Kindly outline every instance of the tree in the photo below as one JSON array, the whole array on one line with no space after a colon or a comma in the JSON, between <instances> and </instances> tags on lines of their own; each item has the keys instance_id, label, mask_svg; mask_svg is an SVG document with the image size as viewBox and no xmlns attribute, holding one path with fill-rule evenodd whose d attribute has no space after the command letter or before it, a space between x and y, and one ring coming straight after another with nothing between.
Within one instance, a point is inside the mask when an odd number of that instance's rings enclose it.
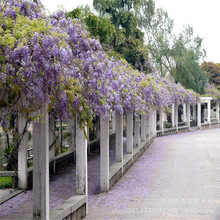
<instances>
[{"instance_id":1,"label":"tree","mask_svg":"<svg viewBox=\"0 0 220 220\"><path fill-rule=\"evenodd\" d=\"M175 82L180 82L185 88L192 89L197 92L203 95L205 87L208 81L208 77L206 73L202 71L199 65L199 63L195 62L195 53L193 50L187 51L187 50L183 53L183 57L176 58L175 63L176 61L176 66L171 70L171 74L174 76Z\"/></svg>"},{"instance_id":2,"label":"tree","mask_svg":"<svg viewBox=\"0 0 220 220\"><path fill-rule=\"evenodd\" d=\"M88 30L92 35L94 37L99 39L101 43L107 45L111 45L112 43L115 32L115 27L111 22L111 20L107 17L105 17L101 18L92 13L91 13L85 18L85 22L88 28Z\"/></svg>"},{"instance_id":3,"label":"tree","mask_svg":"<svg viewBox=\"0 0 220 220\"><path fill-rule=\"evenodd\" d=\"M164 76L170 73L174 77L176 82L180 82L184 87L192 89L200 93L204 93L204 88L208 80L207 75L204 71L202 71L199 64L201 59L203 59L206 53L202 48L202 40L199 36L195 37L193 32L193 28L187 25L179 35L174 34L173 25L174 27L174 21L168 17L168 13L161 9L155 9L155 2L152 0L147 1L143 0L141 6L137 12L139 24L145 32L148 42L148 47L150 56L154 63L156 68L162 76Z\"/></svg>"},{"instance_id":4,"label":"tree","mask_svg":"<svg viewBox=\"0 0 220 220\"><path fill-rule=\"evenodd\" d=\"M123 58L135 68L141 70L148 71L149 67L146 65L148 58L148 51L146 46L144 46L144 34L138 27L137 18L135 14L135 10L139 7L141 0L103 0L105 1L98 0L94 0L93 3L94 8L98 11L100 19L104 19L106 17L110 18L112 23L115 27L115 31L113 33L112 41L110 42L110 46L114 52L110 51L110 55L116 53L120 54Z\"/></svg>"},{"instance_id":5,"label":"tree","mask_svg":"<svg viewBox=\"0 0 220 220\"><path fill-rule=\"evenodd\" d=\"M220 67L216 64L212 62L203 62L205 63L201 64L201 68L209 75L209 82L215 85L215 86L219 86L220 84Z\"/></svg>"},{"instance_id":6,"label":"tree","mask_svg":"<svg viewBox=\"0 0 220 220\"><path fill-rule=\"evenodd\" d=\"M152 0L147 1L143 0L141 3L141 7L136 11L136 15L138 19L139 26L143 29L147 40L147 48L148 46L150 56L156 68L163 77L170 71L174 64L172 56L173 34L173 24L174 24L173 20L169 18L168 14L164 10L155 8L155 2Z\"/></svg>"},{"instance_id":7,"label":"tree","mask_svg":"<svg viewBox=\"0 0 220 220\"><path fill-rule=\"evenodd\" d=\"M199 36L195 37L193 35L193 27L187 26L174 40L174 44L172 50L172 57L174 61L175 65L173 67L170 72L174 77L176 82L180 82L184 86L187 88L192 89L197 92L203 94L205 91L205 87L208 82L208 76L201 68L199 63L201 59L205 57L205 51L201 48L202 40Z\"/></svg>"}]
</instances>

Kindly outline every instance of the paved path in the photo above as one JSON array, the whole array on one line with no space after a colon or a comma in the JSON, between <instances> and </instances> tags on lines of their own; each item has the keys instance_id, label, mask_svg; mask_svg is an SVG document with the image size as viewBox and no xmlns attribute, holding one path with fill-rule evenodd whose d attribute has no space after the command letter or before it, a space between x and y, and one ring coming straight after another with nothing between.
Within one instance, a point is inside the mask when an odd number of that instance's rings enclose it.
<instances>
[{"instance_id":1,"label":"paved path","mask_svg":"<svg viewBox=\"0 0 220 220\"><path fill-rule=\"evenodd\" d=\"M220 129L211 129L157 138L154 142L113 188L109 193L101 194L96 194L99 190L99 155L91 156L88 163L89 187L89 213L86 219L172 219L213 219L220 220ZM50 179L50 208L55 207L74 194L75 176L75 171L74 166L70 166ZM32 191L28 191L17 196L0 206L0 219L32 219Z\"/></svg>"},{"instance_id":2,"label":"paved path","mask_svg":"<svg viewBox=\"0 0 220 220\"><path fill-rule=\"evenodd\" d=\"M98 195L89 206L89 213L86 219L199 219L220 219L220 129L212 129L161 137L156 139L155 141L123 177L113 188L110 192Z\"/></svg>"}]
</instances>

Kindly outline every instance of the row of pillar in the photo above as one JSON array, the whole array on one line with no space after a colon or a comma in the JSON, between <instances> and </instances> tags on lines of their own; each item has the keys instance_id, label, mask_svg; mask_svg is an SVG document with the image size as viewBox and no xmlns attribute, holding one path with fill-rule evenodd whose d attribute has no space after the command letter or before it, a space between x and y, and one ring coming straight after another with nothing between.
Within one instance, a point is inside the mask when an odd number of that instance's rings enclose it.
<instances>
[{"instance_id":1,"label":"row of pillar","mask_svg":"<svg viewBox=\"0 0 220 220\"><path fill-rule=\"evenodd\" d=\"M208 99L207 102L207 120L208 124L211 124L211 99ZM218 124L219 124L219 101L217 101L216 104L216 116Z\"/></svg>"},{"instance_id":2,"label":"row of pillar","mask_svg":"<svg viewBox=\"0 0 220 220\"><path fill-rule=\"evenodd\" d=\"M193 114L192 116L195 121L197 118L197 127L200 128L201 128L201 104L199 101L197 104L197 114L196 113L196 104L194 105L193 106ZM190 119L191 113L190 104L183 103L183 120L190 128ZM176 104L172 104L172 125L173 129L175 127L178 132L178 105ZM208 124L211 124L211 100L208 100L207 103L207 120ZM219 124L219 101L217 101L216 104L216 116L218 124ZM163 132L163 122L161 122L163 113L164 112L160 111L160 127L162 130L162 134Z\"/></svg>"},{"instance_id":3,"label":"row of pillar","mask_svg":"<svg viewBox=\"0 0 220 220\"><path fill-rule=\"evenodd\" d=\"M200 128L201 128L201 122L202 118L201 117L201 103L197 103L197 127ZM207 102L207 122L210 126L211 124L211 99L208 99ZM217 122L219 125L220 120L219 117L219 101L216 101L216 116ZM195 117L193 113L193 118ZM193 112L194 114L194 111Z\"/></svg>"},{"instance_id":4,"label":"row of pillar","mask_svg":"<svg viewBox=\"0 0 220 220\"><path fill-rule=\"evenodd\" d=\"M152 115L148 117L145 115L136 115L134 119L134 113L127 113L126 132L127 137L126 154L130 154L133 155L134 148L139 148L142 142L149 140L154 136L156 136L156 111L153 111ZM100 140L100 188L101 192L105 192L109 191L109 120L100 119L100 133L101 131ZM115 153L115 162L121 163L122 172L123 174L123 115L116 112L115 115L115 132L116 136Z\"/></svg>"},{"instance_id":5,"label":"row of pillar","mask_svg":"<svg viewBox=\"0 0 220 220\"><path fill-rule=\"evenodd\" d=\"M19 187L24 189L27 188L27 161L23 159L26 158L27 154L26 150L27 142L27 132L23 138L19 148L18 157L18 165ZM142 142L145 139L146 127L150 125L146 124L150 122L152 126L152 118L156 118L156 112L154 110L149 122L146 121L146 116L144 115L141 116L141 132L142 130L141 137L138 136L140 127L139 117L135 117L135 145L138 146L140 145L140 138ZM116 137L116 145L118 146L116 152L116 161L122 161L121 154L123 150L123 141L122 137L123 129L123 119L118 115L115 112L114 115L116 114L116 123L113 123L113 127L117 126ZM127 153L132 153L133 141L133 135L131 135L133 131L133 114L127 114L127 124L130 126L127 126ZM70 142L70 150L75 150L75 140L76 136L75 131L75 120L70 121L70 131L71 135ZM172 104L172 127L174 127L178 130L178 104ZM49 146L53 143L55 136L55 121L53 117L49 121ZM190 104L183 103L183 109L184 121L187 122L187 125L190 126ZM199 129L201 126L201 103L197 103L197 125ZM19 117L19 131L21 132L25 125L25 118L22 114ZM49 152L49 159L52 159L54 162L54 172L55 170L55 147L52 147ZM161 109L159 113L160 114L160 118L159 125L163 135L164 132L163 117L163 112ZM209 124L210 122L210 109L211 105L209 99L207 106L208 112L208 116L207 118ZM219 102L217 102L216 109L216 116L219 123ZM196 104L193 107L193 118L196 119ZM151 129L150 133L154 134L156 132ZM156 129L156 125L150 127ZM157 119L153 119L154 122Z\"/></svg>"},{"instance_id":6,"label":"row of pillar","mask_svg":"<svg viewBox=\"0 0 220 220\"><path fill-rule=\"evenodd\" d=\"M42 115L44 115L42 119L43 123L35 124L33 127L33 152L34 156L33 163L33 195L34 199L33 208L33 219L49 219L49 146L52 133L50 135L49 127L54 126L49 123L49 119L47 111L47 106L45 103L41 110ZM135 116L134 125L133 122L133 113L127 113L127 140L126 153L133 155L133 151L134 147L140 147L140 142L146 141L146 137L151 138L156 136L156 110L154 110L150 116L141 115L141 124L139 115ZM87 141L84 135L84 131L80 129L78 123L70 122L70 128L75 128L76 133L72 134L76 140L70 145L72 146L74 142L76 146L76 195L88 195L88 185L87 178L88 180L87 167ZM109 190L109 121L103 120L101 118L100 123L100 172L100 188L103 193ZM26 157L27 153L26 148L27 136L24 136L19 149L18 158L18 166L19 186L22 188L27 188L27 162ZM116 154L115 162L120 162L123 168L123 116L115 112L116 148L115 150ZM178 130L178 104L172 104L172 125ZM201 128L201 103L197 103L197 126ZM25 125L25 118L21 114L19 122L19 129L22 130ZM187 123L190 127L190 106L188 103L185 108L187 113ZM163 134L163 112L161 109L160 114L160 125ZM210 104L208 104L208 121L210 121ZM219 101L217 105L217 117L219 122Z\"/></svg>"},{"instance_id":7,"label":"row of pillar","mask_svg":"<svg viewBox=\"0 0 220 220\"><path fill-rule=\"evenodd\" d=\"M55 157L53 151L50 151L51 156L49 156L49 145L53 143L54 134L53 130L50 129L54 127L54 121L49 119L46 105L44 105L41 110L43 116L42 120L44 123L34 124L33 129L33 156L34 154L33 163L33 219L49 219L49 161L50 157ZM75 144L76 146L76 195L88 195L88 189L87 158L87 141L84 135L84 131L80 129L78 124L73 121L70 121L70 126L71 140L70 147ZM133 113L127 114L127 144L126 153L133 154L133 129L134 131L135 147L140 147L140 141L146 141L146 134L149 138L156 135L156 111L154 111L152 115L147 119L146 115L141 115L141 127L140 124L140 116L135 116L135 131L133 124ZM109 191L109 122L101 119L100 124L101 128L100 143L100 185L101 191ZM19 162L18 166L19 186L24 189L27 188L27 154L26 147L27 141L25 136L22 141L19 150ZM116 162L120 162L123 168L123 116L117 113L116 114L116 158ZM20 129L24 128L25 117L20 117ZM74 134L72 130L76 130L76 134Z\"/></svg>"}]
</instances>

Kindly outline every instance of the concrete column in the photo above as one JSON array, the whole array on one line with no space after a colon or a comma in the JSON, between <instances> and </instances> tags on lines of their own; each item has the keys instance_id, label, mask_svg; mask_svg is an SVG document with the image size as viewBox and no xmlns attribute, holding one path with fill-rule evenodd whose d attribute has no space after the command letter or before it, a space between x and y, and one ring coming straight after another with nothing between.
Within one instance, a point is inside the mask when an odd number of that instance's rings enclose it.
<instances>
[{"instance_id":1,"label":"concrete column","mask_svg":"<svg viewBox=\"0 0 220 220\"><path fill-rule=\"evenodd\" d=\"M88 125L87 128L87 151L88 155L91 154L90 143L90 129ZM101 119L100 118L100 120L101 120ZM101 125L100 124L100 126L101 126Z\"/></svg>"},{"instance_id":2,"label":"concrete column","mask_svg":"<svg viewBox=\"0 0 220 220\"><path fill-rule=\"evenodd\" d=\"M42 123L34 124L33 129L33 219L38 220L45 219L49 219L49 122L47 110L47 104L43 104L41 110L41 114L43 115L42 119Z\"/></svg>"},{"instance_id":3,"label":"concrete column","mask_svg":"<svg viewBox=\"0 0 220 220\"><path fill-rule=\"evenodd\" d=\"M100 140L100 118L98 117L96 117L96 136L97 140Z\"/></svg>"},{"instance_id":4,"label":"concrete column","mask_svg":"<svg viewBox=\"0 0 220 220\"><path fill-rule=\"evenodd\" d=\"M56 144L55 137L56 139L55 132L55 119L52 115L49 119L49 146L51 146L50 148L49 149L49 160L53 160L53 169L54 173L56 172L55 167L55 150ZM54 145L52 146L50 145Z\"/></svg>"},{"instance_id":5,"label":"concrete column","mask_svg":"<svg viewBox=\"0 0 220 220\"><path fill-rule=\"evenodd\" d=\"M138 147L139 149L140 145L140 122L139 115L135 116L135 147Z\"/></svg>"},{"instance_id":6,"label":"concrete column","mask_svg":"<svg viewBox=\"0 0 220 220\"><path fill-rule=\"evenodd\" d=\"M150 116L147 116L146 119L146 136L148 139L149 141L150 139Z\"/></svg>"},{"instance_id":7,"label":"concrete column","mask_svg":"<svg viewBox=\"0 0 220 220\"><path fill-rule=\"evenodd\" d=\"M127 152L128 154L132 154L133 156L133 113L129 112L128 114L127 112Z\"/></svg>"},{"instance_id":8,"label":"concrete column","mask_svg":"<svg viewBox=\"0 0 220 220\"><path fill-rule=\"evenodd\" d=\"M163 116L163 110L160 110L159 114L160 112L159 116L160 118L160 122L159 123L161 124L159 125L163 135L164 133L164 129Z\"/></svg>"},{"instance_id":9,"label":"concrete column","mask_svg":"<svg viewBox=\"0 0 220 220\"><path fill-rule=\"evenodd\" d=\"M186 103L184 103L183 106L183 122L187 123L185 122L187 122L187 110Z\"/></svg>"},{"instance_id":10,"label":"concrete column","mask_svg":"<svg viewBox=\"0 0 220 220\"><path fill-rule=\"evenodd\" d=\"M55 119L52 115L49 119L49 145L50 147L53 143L53 145L49 150L49 159L54 159L55 157Z\"/></svg>"},{"instance_id":11,"label":"concrete column","mask_svg":"<svg viewBox=\"0 0 220 220\"><path fill-rule=\"evenodd\" d=\"M172 126L174 129L175 125L175 105L176 104L172 103Z\"/></svg>"},{"instance_id":12,"label":"concrete column","mask_svg":"<svg viewBox=\"0 0 220 220\"><path fill-rule=\"evenodd\" d=\"M178 104L176 104L175 107L175 124L176 130L178 133Z\"/></svg>"},{"instance_id":13,"label":"concrete column","mask_svg":"<svg viewBox=\"0 0 220 220\"><path fill-rule=\"evenodd\" d=\"M143 115L142 113L141 118L141 141L144 142L146 141L146 115Z\"/></svg>"},{"instance_id":14,"label":"concrete column","mask_svg":"<svg viewBox=\"0 0 220 220\"><path fill-rule=\"evenodd\" d=\"M187 104L187 124L190 128L190 104Z\"/></svg>"},{"instance_id":15,"label":"concrete column","mask_svg":"<svg viewBox=\"0 0 220 220\"><path fill-rule=\"evenodd\" d=\"M149 119L149 125L150 137L151 139L154 135L154 118L153 120L154 117L153 112L152 112Z\"/></svg>"},{"instance_id":16,"label":"concrete column","mask_svg":"<svg viewBox=\"0 0 220 220\"><path fill-rule=\"evenodd\" d=\"M84 129L87 134L87 130L86 126L83 126L83 130L82 128L81 130L78 122L77 120L76 127L76 195L88 195L88 183L87 164L87 140L84 134Z\"/></svg>"},{"instance_id":17,"label":"concrete column","mask_svg":"<svg viewBox=\"0 0 220 220\"><path fill-rule=\"evenodd\" d=\"M196 105L194 103L193 108L193 120L196 120Z\"/></svg>"},{"instance_id":18,"label":"concrete column","mask_svg":"<svg viewBox=\"0 0 220 220\"><path fill-rule=\"evenodd\" d=\"M200 130L201 126L201 103L197 103L197 126Z\"/></svg>"},{"instance_id":19,"label":"concrete column","mask_svg":"<svg viewBox=\"0 0 220 220\"><path fill-rule=\"evenodd\" d=\"M216 104L216 116L218 124L219 124L219 101L217 101Z\"/></svg>"},{"instance_id":20,"label":"concrete column","mask_svg":"<svg viewBox=\"0 0 220 220\"><path fill-rule=\"evenodd\" d=\"M116 120L115 122L116 114L114 110L112 113L112 128L113 132L115 132L116 126Z\"/></svg>"},{"instance_id":21,"label":"concrete column","mask_svg":"<svg viewBox=\"0 0 220 220\"><path fill-rule=\"evenodd\" d=\"M116 113L116 143L115 148L116 162L122 162L123 165L123 114L120 115L117 111Z\"/></svg>"},{"instance_id":22,"label":"concrete column","mask_svg":"<svg viewBox=\"0 0 220 220\"><path fill-rule=\"evenodd\" d=\"M70 119L69 122L69 127L70 137L70 141L69 150L71 151L75 151L76 143L76 120L74 119Z\"/></svg>"},{"instance_id":23,"label":"concrete column","mask_svg":"<svg viewBox=\"0 0 220 220\"><path fill-rule=\"evenodd\" d=\"M18 180L19 178L18 186L19 188L26 189L27 187L27 137L28 131L23 131L25 130L26 120L25 116L23 114L19 114L18 123L18 128L19 134L23 134L21 133L25 132L21 141L18 151Z\"/></svg>"},{"instance_id":24,"label":"concrete column","mask_svg":"<svg viewBox=\"0 0 220 220\"><path fill-rule=\"evenodd\" d=\"M211 100L208 100L207 107L207 120L210 125L211 122Z\"/></svg>"},{"instance_id":25,"label":"concrete column","mask_svg":"<svg viewBox=\"0 0 220 220\"><path fill-rule=\"evenodd\" d=\"M155 109L154 114L154 137L157 137L157 112Z\"/></svg>"},{"instance_id":26,"label":"concrete column","mask_svg":"<svg viewBox=\"0 0 220 220\"><path fill-rule=\"evenodd\" d=\"M61 118L59 121L59 140L60 150L62 150L63 146L63 122Z\"/></svg>"},{"instance_id":27,"label":"concrete column","mask_svg":"<svg viewBox=\"0 0 220 220\"><path fill-rule=\"evenodd\" d=\"M100 138L100 188L101 192L105 192L109 191L109 120L106 120L100 119L100 129L101 133Z\"/></svg>"}]
</instances>

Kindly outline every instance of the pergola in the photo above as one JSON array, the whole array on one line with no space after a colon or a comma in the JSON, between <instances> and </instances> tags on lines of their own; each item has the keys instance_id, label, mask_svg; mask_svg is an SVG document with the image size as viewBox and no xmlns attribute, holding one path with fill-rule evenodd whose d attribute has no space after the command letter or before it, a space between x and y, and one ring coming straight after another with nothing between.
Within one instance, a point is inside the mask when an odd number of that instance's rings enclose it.
<instances>
[{"instance_id":1,"label":"pergola","mask_svg":"<svg viewBox=\"0 0 220 220\"><path fill-rule=\"evenodd\" d=\"M44 115L41 123L33 125L33 214L33 219L55 219L59 216L65 218L73 216L77 210L82 209L79 215L82 216L87 213L88 199L87 149L87 140L84 134L88 130L84 125L84 131L80 128L78 123L73 119L69 119L70 135L71 133L70 150L76 146L76 195L68 200L61 208L59 206L50 214L49 207L49 159L54 156L54 150L49 152L49 142L50 144L54 136L49 132L54 125L50 122L47 111L47 106L45 103L41 109L41 114ZM113 185L126 171L144 151L147 148L157 135L156 124L157 121L156 116L158 110L160 117L159 125L163 136L167 132L163 124L163 109L152 110L149 115L136 115L132 112L124 114L126 117L126 153L123 155L123 115L114 111L112 121L115 134L115 162L110 168L109 161L109 132L110 134L109 124L110 120L100 119L100 192L108 192ZM18 154L18 167L19 187L23 189L27 189L27 137L25 137L20 146ZM192 107L193 112L192 117L197 119L197 127L201 129L201 103L207 103L207 113L208 111L207 121L211 126L211 103L214 99L210 97L202 97L200 102L196 103ZM172 103L172 128L176 133L182 130L178 125L178 104ZM183 103L183 118L186 119L187 128L190 129L191 107L189 103ZM216 100L216 117L219 126L219 102ZM25 119L21 114L19 120L19 125L22 130Z\"/></svg>"}]
</instances>

